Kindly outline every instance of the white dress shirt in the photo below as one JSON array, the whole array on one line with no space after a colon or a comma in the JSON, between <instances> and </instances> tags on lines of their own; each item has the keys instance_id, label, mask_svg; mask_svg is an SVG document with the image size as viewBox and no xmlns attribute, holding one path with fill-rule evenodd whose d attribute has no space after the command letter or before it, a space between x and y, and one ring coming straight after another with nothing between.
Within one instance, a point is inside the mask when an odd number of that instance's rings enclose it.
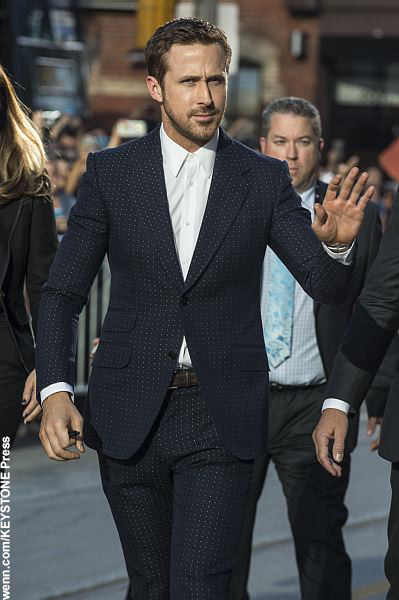
<instances>
[{"instance_id":1,"label":"white dress shirt","mask_svg":"<svg viewBox=\"0 0 399 600\"><path fill-rule=\"evenodd\" d=\"M184 279L186 278L189 269L205 211L211 183L218 142L219 132L215 135L213 139L194 153L190 153L177 144L167 136L162 125L160 131L164 173L170 213L174 236L175 245ZM179 366L192 367L191 360L185 338L184 337L179 356Z\"/></svg>"},{"instance_id":2,"label":"white dress shirt","mask_svg":"<svg viewBox=\"0 0 399 600\"><path fill-rule=\"evenodd\" d=\"M187 151L167 136L162 125L160 131L160 136L164 175L170 214L174 236L175 245L184 279L186 278L191 262L207 203L213 172L219 136L219 132L205 145L193 153ZM73 399L73 387L64 381L47 386L40 393L41 401L57 391L68 391ZM186 341L184 337L178 359L179 366L189 367L192 365Z\"/></svg>"}]
</instances>

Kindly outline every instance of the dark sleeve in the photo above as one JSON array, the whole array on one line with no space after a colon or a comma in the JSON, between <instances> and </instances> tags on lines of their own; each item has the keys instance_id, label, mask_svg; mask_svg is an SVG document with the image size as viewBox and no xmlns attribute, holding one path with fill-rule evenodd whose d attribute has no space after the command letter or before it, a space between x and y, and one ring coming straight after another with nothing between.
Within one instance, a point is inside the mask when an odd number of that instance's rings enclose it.
<instances>
[{"instance_id":1,"label":"dark sleeve","mask_svg":"<svg viewBox=\"0 0 399 600\"><path fill-rule=\"evenodd\" d=\"M358 296L365 284L369 272L378 252L382 234L382 225L377 206L370 201L365 212L365 222L360 233L358 238L359 246L359 255L364 254L364 267L361 271L361 276L359 279L358 289L355 293L355 299ZM394 358L395 352L395 348L390 348L385 357L365 399L369 417L382 417L384 412L385 406L391 383L393 379L390 375L393 362L390 358ZM360 251L364 245L364 252Z\"/></svg>"},{"instance_id":2,"label":"dark sleeve","mask_svg":"<svg viewBox=\"0 0 399 600\"><path fill-rule=\"evenodd\" d=\"M383 236L378 254L372 266L364 288L356 303L353 315L334 363L327 390L327 396L346 401L358 411L392 340L399 327L399 198L397 194L394 204L391 219L387 229Z\"/></svg>"},{"instance_id":3,"label":"dark sleeve","mask_svg":"<svg viewBox=\"0 0 399 600\"><path fill-rule=\"evenodd\" d=\"M361 282L361 288L363 288L369 272L374 261L378 253L382 236L382 225L377 206L370 202L366 208L365 215L369 223L365 232L367 236L367 249L365 253L365 267L363 273L363 279ZM359 243L359 255L360 253L360 241Z\"/></svg>"},{"instance_id":4,"label":"dark sleeve","mask_svg":"<svg viewBox=\"0 0 399 600\"><path fill-rule=\"evenodd\" d=\"M355 260L351 266L344 265L337 260L329 256L314 233L311 224L310 212L302 207L300 199L292 186L287 164L283 161L281 169L279 196L275 206L270 234L269 245L286 266L308 295L318 302L328 304L339 304L345 301L350 294L352 289Z\"/></svg>"},{"instance_id":5,"label":"dark sleeve","mask_svg":"<svg viewBox=\"0 0 399 600\"><path fill-rule=\"evenodd\" d=\"M36 337L40 298L43 284L47 281L50 268L58 246L58 241L55 223L54 211L52 202L47 198L32 198L32 213L29 244L29 251L26 275L26 286L29 299L33 330Z\"/></svg>"},{"instance_id":6,"label":"dark sleeve","mask_svg":"<svg viewBox=\"0 0 399 600\"><path fill-rule=\"evenodd\" d=\"M77 202L71 210L67 231L63 238L51 268L49 278L43 289L40 306L36 356L37 385L38 399L40 391L52 383L65 382L74 385L74 371L79 315L88 299L88 294L94 279L101 265L108 246L108 215L101 197L96 173L95 158L93 154L88 154L87 169L81 180Z\"/></svg>"},{"instance_id":7,"label":"dark sleeve","mask_svg":"<svg viewBox=\"0 0 399 600\"><path fill-rule=\"evenodd\" d=\"M377 373L365 398L368 414L370 416L379 417L383 417L390 389L393 381L399 371L399 335L394 335L392 341Z\"/></svg>"}]
</instances>

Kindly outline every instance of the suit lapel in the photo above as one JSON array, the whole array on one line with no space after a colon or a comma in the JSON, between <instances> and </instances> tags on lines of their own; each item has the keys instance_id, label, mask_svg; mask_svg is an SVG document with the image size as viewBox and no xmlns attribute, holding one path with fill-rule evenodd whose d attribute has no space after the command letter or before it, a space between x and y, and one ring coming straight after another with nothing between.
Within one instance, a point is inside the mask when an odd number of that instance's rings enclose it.
<instances>
[{"instance_id":1,"label":"suit lapel","mask_svg":"<svg viewBox=\"0 0 399 600\"><path fill-rule=\"evenodd\" d=\"M184 286L185 293L191 287L201 275L218 249L234 220L245 199L250 187L249 179L243 175L250 170L249 165L243 161L243 156L238 150L229 136L220 128L219 139L211 185L206 208L190 267Z\"/></svg>"},{"instance_id":2,"label":"suit lapel","mask_svg":"<svg viewBox=\"0 0 399 600\"><path fill-rule=\"evenodd\" d=\"M136 201L142 204L142 213L145 217L143 224L153 245L158 249L160 259L178 289L187 291L201 275L222 242L247 195L250 185L245 175L251 168L245 162L229 136L220 129L219 141L210 191L202 224L186 281L184 281L175 245L164 176L159 127L147 136L142 168L143 186L143 195Z\"/></svg>"},{"instance_id":3,"label":"suit lapel","mask_svg":"<svg viewBox=\"0 0 399 600\"><path fill-rule=\"evenodd\" d=\"M143 182L143 195L137 200L143 204L142 214L144 215L143 224L153 245L158 249L159 256L173 282L178 288L182 288L184 282L175 245L163 170L163 160L160 141L159 126L149 134L146 141L146 151L144 155L142 172Z\"/></svg>"}]
</instances>

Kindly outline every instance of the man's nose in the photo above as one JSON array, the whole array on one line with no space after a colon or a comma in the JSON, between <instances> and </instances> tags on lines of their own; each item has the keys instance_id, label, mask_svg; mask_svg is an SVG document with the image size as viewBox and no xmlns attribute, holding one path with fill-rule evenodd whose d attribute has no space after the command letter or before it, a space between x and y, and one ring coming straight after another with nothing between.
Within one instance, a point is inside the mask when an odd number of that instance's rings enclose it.
<instances>
[{"instance_id":1,"label":"man's nose","mask_svg":"<svg viewBox=\"0 0 399 600\"><path fill-rule=\"evenodd\" d=\"M208 83L205 81L200 81L198 87L198 92L197 101L199 104L203 104L207 106L209 106L213 104L213 100L211 92Z\"/></svg>"},{"instance_id":2,"label":"man's nose","mask_svg":"<svg viewBox=\"0 0 399 600\"><path fill-rule=\"evenodd\" d=\"M296 145L294 142L288 142L287 146L286 147L286 158L289 159L293 160L297 159L298 155Z\"/></svg>"}]
</instances>

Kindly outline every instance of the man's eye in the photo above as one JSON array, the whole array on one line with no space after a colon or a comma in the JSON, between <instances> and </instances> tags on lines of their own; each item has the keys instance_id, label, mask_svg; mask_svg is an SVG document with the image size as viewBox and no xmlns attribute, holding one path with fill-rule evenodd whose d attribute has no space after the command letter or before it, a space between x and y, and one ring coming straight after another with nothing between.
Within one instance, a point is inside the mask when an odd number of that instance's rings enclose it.
<instances>
[{"instance_id":1,"label":"man's eye","mask_svg":"<svg viewBox=\"0 0 399 600\"><path fill-rule=\"evenodd\" d=\"M308 146L310 145L310 141L308 140L301 140L300 143L300 145L304 146Z\"/></svg>"},{"instance_id":2,"label":"man's eye","mask_svg":"<svg viewBox=\"0 0 399 600\"><path fill-rule=\"evenodd\" d=\"M223 83L224 83L224 81L220 79L211 79L210 78L209 83L216 85L219 85Z\"/></svg>"},{"instance_id":3,"label":"man's eye","mask_svg":"<svg viewBox=\"0 0 399 600\"><path fill-rule=\"evenodd\" d=\"M275 140L274 144L275 143L277 145L283 145L286 143L282 140Z\"/></svg>"},{"instance_id":4,"label":"man's eye","mask_svg":"<svg viewBox=\"0 0 399 600\"><path fill-rule=\"evenodd\" d=\"M194 83L194 80L192 79L185 79L187 80L183 80L182 83L186 84L190 84Z\"/></svg>"}]
</instances>

